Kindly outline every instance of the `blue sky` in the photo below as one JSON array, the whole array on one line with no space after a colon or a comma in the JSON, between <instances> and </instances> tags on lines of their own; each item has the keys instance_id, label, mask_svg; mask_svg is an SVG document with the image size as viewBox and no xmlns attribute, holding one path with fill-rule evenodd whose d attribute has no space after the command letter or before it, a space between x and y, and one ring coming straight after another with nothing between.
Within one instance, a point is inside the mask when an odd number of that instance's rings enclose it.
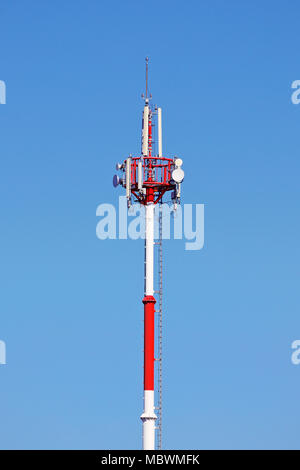
<instances>
[{"instance_id":1,"label":"blue sky","mask_svg":"<svg viewBox=\"0 0 300 470\"><path fill-rule=\"evenodd\" d=\"M2 1L0 7L1 79L7 83L7 105L0 105L0 158L1 255L0 338L7 344L7 364L0 366L0 446L5 449L141 448L142 377L143 289L143 245L142 241L111 240L101 241L96 238L96 207L103 202L116 204L121 193L111 185L115 163L140 150L142 94L144 90L144 56L150 55L150 86L154 102L163 107L164 153L180 155L184 161L183 203L205 203L205 247L199 252L184 250L184 241L165 241L164 427L164 447L170 449L299 448L299 408L300 367L291 363L291 341L300 338L299 254L299 147L300 107L291 103L291 83L299 78L299 3L294 1L188 1L44 1Z\"/></svg>"}]
</instances>

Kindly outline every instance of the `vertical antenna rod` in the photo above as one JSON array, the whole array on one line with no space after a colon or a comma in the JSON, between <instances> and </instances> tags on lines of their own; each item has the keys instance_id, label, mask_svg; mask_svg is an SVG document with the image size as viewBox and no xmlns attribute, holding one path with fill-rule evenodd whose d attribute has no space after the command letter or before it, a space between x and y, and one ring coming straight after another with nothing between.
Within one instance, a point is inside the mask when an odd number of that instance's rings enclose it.
<instances>
[{"instance_id":1,"label":"vertical antenna rod","mask_svg":"<svg viewBox=\"0 0 300 470\"><path fill-rule=\"evenodd\" d=\"M145 97L147 101L148 95L148 66L149 58L147 57L145 58L146 64L146 88Z\"/></svg>"},{"instance_id":2,"label":"vertical antenna rod","mask_svg":"<svg viewBox=\"0 0 300 470\"><path fill-rule=\"evenodd\" d=\"M141 96L145 99L145 103L143 111L142 132L142 154L144 157L148 157L149 135L149 118L151 119L149 106L148 91L148 65L149 59L147 56L145 60L146 62L146 85L145 96L143 95Z\"/></svg>"},{"instance_id":3,"label":"vertical antenna rod","mask_svg":"<svg viewBox=\"0 0 300 470\"><path fill-rule=\"evenodd\" d=\"M158 157L162 157L162 112L161 108L158 108L157 111L158 130Z\"/></svg>"}]
</instances>

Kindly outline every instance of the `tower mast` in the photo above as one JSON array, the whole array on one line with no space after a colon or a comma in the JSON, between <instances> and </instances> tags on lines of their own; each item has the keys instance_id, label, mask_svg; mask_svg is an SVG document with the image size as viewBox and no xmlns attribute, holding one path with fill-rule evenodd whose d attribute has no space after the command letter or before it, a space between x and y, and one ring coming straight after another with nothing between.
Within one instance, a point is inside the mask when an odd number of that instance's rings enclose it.
<instances>
[{"instance_id":1,"label":"tower mast","mask_svg":"<svg viewBox=\"0 0 300 470\"><path fill-rule=\"evenodd\" d=\"M162 156L161 108L157 108L153 111L149 103L152 95L148 95L148 56L146 62L146 86L144 98L144 104L142 126L142 143L141 154L138 158L130 156L121 164L117 164L117 170L123 171L123 177L114 176L113 182L115 187L119 185L125 187L128 207L132 204L132 197L137 202L145 206L145 258L144 295L142 300L144 307L144 408L141 417L143 429L143 450L155 450L155 437L156 423L154 386L155 342L155 305L156 301L154 297L154 209L156 204L161 204L164 195L172 191L172 200L175 204L180 202L180 185L183 180L184 174L181 168L182 160L177 158L167 158ZM157 117L158 131L158 155L153 155L153 117ZM161 443L161 431L158 439ZM161 384L161 377L158 383ZM161 343L159 349L161 352ZM159 392L161 397L161 388Z\"/></svg>"}]
</instances>

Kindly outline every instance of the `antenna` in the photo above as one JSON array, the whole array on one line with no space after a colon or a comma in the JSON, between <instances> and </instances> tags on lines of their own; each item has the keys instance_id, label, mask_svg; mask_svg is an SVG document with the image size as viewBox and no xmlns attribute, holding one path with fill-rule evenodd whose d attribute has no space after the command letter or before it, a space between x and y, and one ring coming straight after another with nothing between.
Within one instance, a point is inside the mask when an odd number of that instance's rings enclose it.
<instances>
[{"instance_id":1,"label":"antenna","mask_svg":"<svg viewBox=\"0 0 300 470\"><path fill-rule=\"evenodd\" d=\"M145 58L146 66L146 90L145 97L147 101L148 95L148 69L149 57L147 57Z\"/></svg>"},{"instance_id":2,"label":"antenna","mask_svg":"<svg viewBox=\"0 0 300 470\"><path fill-rule=\"evenodd\" d=\"M141 95L144 100L145 98L145 102L147 105L149 101L152 97L151 92L148 97L148 88L149 80L148 76L149 64L149 59L148 55L145 59L145 83L146 81L145 88L145 95L143 92L142 95Z\"/></svg>"}]
</instances>

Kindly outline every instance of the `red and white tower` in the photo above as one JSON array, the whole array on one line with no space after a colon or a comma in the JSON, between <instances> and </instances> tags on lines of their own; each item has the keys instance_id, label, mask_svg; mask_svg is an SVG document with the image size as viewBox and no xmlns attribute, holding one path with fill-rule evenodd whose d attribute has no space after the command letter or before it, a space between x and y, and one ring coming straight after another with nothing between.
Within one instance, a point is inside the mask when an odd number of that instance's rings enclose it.
<instances>
[{"instance_id":1,"label":"red and white tower","mask_svg":"<svg viewBox=\"0 0 300 470\"><path fill-rule=\"evenodd\" d=\"M152 109L150 105L151 94L148 97L148 58L146 58L146 92L143 96L145 102L143 111L142 130L142 146L140 157L129 156L123 163L117 165L117 170L124 172L121 177L115 175L113 181L114 186L122 185L126 190L126 195L129 209L133 200L145 206L145 269L144 296L142 300L144 307L144 408L141 418L143 425L143 450L155 450L155 436L156 422L154 385L155 343L155 305L156 301L154 295L154 209L156 204L161 204L165 194L172 190L171 197L174 204L180 203L180 187L185 174L181 168L182 161L179 157L167 158L162 156L162 129L161 108ZM157 154L153 155L153 121L156 117L157 125Z\"/></svg>"}]
</instances>

